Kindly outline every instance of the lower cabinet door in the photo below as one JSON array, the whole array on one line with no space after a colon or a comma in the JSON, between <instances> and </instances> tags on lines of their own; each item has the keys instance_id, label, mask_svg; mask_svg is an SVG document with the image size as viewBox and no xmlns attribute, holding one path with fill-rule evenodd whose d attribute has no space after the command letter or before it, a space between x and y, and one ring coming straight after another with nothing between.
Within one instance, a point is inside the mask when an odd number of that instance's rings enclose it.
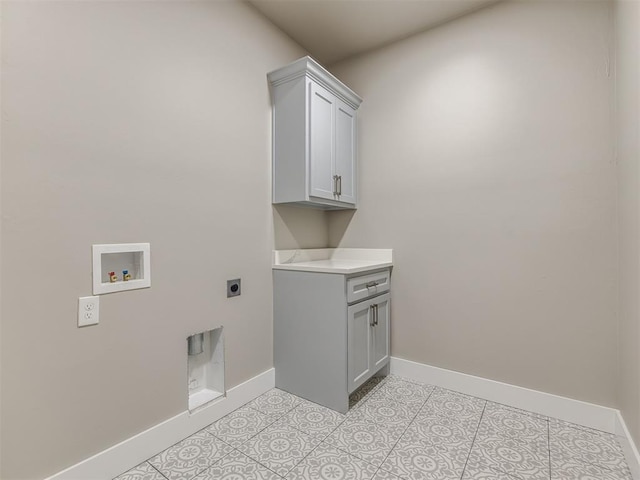
<instances>
[{"instance_id":1,"label":"lower cabinet door","mask_svg":"<svg viewBox=\"0 0 640 480\"><path fill-rule=\"evenodd\" d=\"M389 361L390 355L390 294L385 294L373 299L373 312L374 316L373 321L374 325L372 328L372 372L375 373Z\"/></svg>"},{"instance_id":2,"label":"lower cabinet door","mask_svg":"<svg viewBox=\"0 0 640 480\"><path fill-rule=\"evenodd\" d=\"M348 355L348 394L352 393L370 377L372 373L371 352L372 343L373 305L376 299L372 299L348 307L347 317Z\"/></svg>"}]
</instances>

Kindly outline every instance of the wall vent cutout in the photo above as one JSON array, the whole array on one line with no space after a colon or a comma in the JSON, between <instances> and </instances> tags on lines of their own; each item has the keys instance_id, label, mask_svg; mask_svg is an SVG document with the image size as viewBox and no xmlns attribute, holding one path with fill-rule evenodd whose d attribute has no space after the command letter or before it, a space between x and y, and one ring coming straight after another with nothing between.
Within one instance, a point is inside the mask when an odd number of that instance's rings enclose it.
<instances>
[{"instance_id":1,"label":"wall vent cutout","mask_svg":"<svg viewBox=\"0 0 640 480\"><path fill-rule=\"evenodd\" d=\"M224 346L223 327L219 327L209 331L194 334L187 338L187 384L189 409L191 413L226 395L224 377Z\"/></svg>"}]
</instances>

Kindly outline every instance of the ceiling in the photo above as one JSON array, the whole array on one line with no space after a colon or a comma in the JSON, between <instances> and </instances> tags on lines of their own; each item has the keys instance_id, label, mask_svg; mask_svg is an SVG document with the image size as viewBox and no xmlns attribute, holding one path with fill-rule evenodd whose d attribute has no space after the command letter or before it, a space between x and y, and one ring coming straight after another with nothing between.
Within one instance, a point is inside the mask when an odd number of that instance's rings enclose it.
<instances>
[{"instance_id":1,"label":"ceiling","mask_svg":"<svg viewBox=\"0 0 640 480\"><path fill-rule=\"evenodd\" d=\"M323 64L327 65L366 51L374 49L443 23L447 21L496 2L498 0L248 0L252 5L309 52L315 58Z\"/></svg>"}]
</instances>

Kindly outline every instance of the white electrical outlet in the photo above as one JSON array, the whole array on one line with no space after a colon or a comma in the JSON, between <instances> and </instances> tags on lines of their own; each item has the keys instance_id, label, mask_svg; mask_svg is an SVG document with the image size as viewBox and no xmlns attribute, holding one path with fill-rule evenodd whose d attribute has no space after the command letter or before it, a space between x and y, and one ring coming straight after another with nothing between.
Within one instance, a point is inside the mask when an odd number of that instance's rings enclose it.
<instances>
[{"instance_id":1,"label":"white electrical outlet","mask_svg":"<svg viewBox=\"0 0 640 480\"><path fill-rule=\"evenodd\" d=\"M94 325L99 323L99 296L90 296L88 297L80 297L78 304L78 327Z\"/></svg>"}]
</instances>

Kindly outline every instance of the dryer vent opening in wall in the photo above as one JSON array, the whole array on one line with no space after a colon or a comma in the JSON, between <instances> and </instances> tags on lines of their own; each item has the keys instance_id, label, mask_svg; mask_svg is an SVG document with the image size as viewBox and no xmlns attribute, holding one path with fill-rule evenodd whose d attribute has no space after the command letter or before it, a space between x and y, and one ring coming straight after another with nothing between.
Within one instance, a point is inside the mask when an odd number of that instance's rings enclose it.
<instances>
[{"instance_id":1,"label":"dryer vent opening in wall","mask_svg":"<svg viewBox=\"0 0 640 480\"><path fill-rule=\"evenodd\" d=\"M187 338L186 349L188 372L187 385L189 402L188 409L192 412L225 395L224 376L224 349L223 326L209 331L197 333Z\"/></svg>"}]
</instances>

